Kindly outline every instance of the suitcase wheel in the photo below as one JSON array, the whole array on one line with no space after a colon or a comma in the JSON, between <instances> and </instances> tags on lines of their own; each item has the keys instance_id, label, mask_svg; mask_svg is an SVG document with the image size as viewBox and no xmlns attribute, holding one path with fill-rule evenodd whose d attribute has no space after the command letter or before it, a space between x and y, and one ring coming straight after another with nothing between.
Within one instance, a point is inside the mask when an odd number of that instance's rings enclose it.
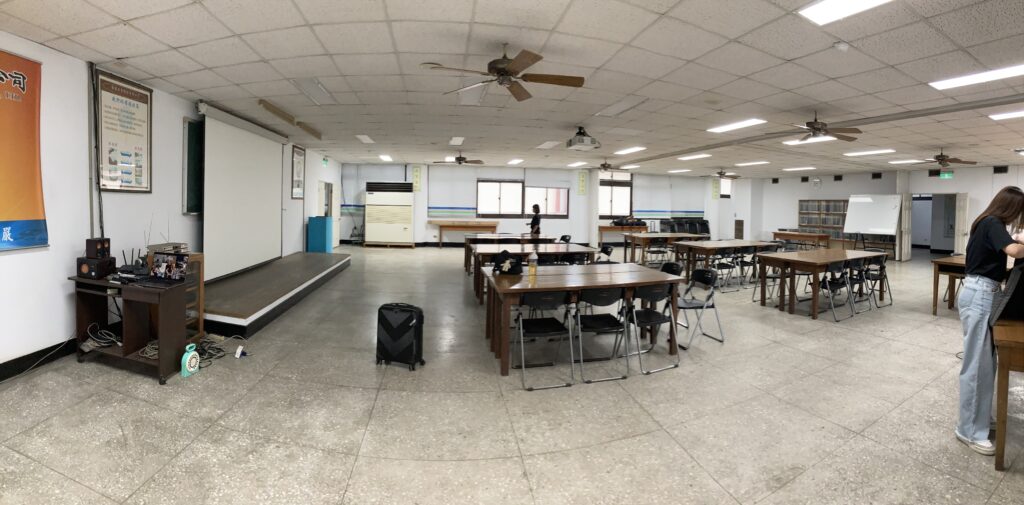
<instances>
[{"instance_id":1,"label":"suitcase wheel","mask_svg":"<svg viewBox=\"0 0 1024 505\"><path fill-rule=\"evenodd\" d=\"M415 371L415 364L410 364L408 367L410 371Z\"/></svg>"},{"instance_id":2,"label":"suitcase wheel","mask_svg":"<svg viewBox=\"0 0 1024 505\"><path fill-rule=\"evenodd\" d=\"M391 361L390 360L386 360L383 362L387 365L390 365L391 363Z\"/></svg>"},{"instance_id":3,"label":"suitcase wheel","mask_svg":"<svg viewBox=\"0 0 1024 505\"><path fill-rule=\"evenodd\" d=\"M419 362L420 365L425 365L425 360L421 359Z\"/></svg>"}]
</instances>

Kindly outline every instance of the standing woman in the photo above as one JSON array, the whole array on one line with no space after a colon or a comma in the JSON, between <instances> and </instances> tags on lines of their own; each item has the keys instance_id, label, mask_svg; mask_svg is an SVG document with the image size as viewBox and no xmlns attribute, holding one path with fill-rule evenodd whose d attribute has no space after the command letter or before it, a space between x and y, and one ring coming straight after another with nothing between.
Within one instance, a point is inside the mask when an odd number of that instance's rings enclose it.
<instances>
[{"instance_id":1,"label":"standing woman","mask_svg":"<svg viewBox=\"0 0 1024 505\"><path fill-rule=\"evenodd\" d=\"M956 438L981 455L994 455L994 446L989 440L990 420L995 378L995 357L989 321L994 298L1006 276L1007 256L1024 259L1024 245L1017 242L1017 235L1011 236L1006 227L1020 231L1024 222L1024 194L1019 187L1009 186L999 191L985 210L972 224L966 254L966 276L957 301L964 334L963 341L964 347L962 367L959 379L960 390L959 421L956 430Z\"/></svg>"},{"instance_id":2,"label":"standing woman","mask_svg":"<svg viewBox=\"0 0 1024 505\"><path fill-rule=\"evenodd\" d=\"M534 214L529 224L530 230L530 234L535 235L540 235L540 208L538 204L533 204L532 209Z\"/></svg>"}]
</instances>

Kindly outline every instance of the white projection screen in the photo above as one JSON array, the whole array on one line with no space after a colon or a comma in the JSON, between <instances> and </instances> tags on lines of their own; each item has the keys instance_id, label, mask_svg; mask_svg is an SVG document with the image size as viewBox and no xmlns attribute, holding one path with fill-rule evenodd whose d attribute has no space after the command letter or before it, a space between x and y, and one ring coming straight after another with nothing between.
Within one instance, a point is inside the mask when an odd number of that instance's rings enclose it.
<instances>
[{"instance_id":1,"label":"white projection screen","mask_svg":"<svg viewBox=\"0 0 1024 505\"><path fill-rule=\"evenodd\" d=\"M205 119L204 171L203 248L205 259L205 278L209 280L227 275L281 256L282 144L264 137L214 119L207 115Z\"/></svg>"}]
</instances>

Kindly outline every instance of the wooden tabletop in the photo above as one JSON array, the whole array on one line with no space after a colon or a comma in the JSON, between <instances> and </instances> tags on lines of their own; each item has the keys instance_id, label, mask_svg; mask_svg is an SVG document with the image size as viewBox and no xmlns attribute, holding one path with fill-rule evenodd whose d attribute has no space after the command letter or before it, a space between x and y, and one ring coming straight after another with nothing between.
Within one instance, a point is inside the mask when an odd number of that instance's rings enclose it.
<instances>
[{"instance_id":1,"label":"wooden tabletop","mask_svg":"<svg viewBox=\"0 0 1024 505\"><path fill-rule=\"evenodd\" d=\"M497 254L506 250L511 254L516 255L528 255L533 252L540 254L592 253L596 253L600 250L575 244L553 243L555 244L477 244L471 245L474 254Z\"/></svg>"},{"instance_id":2,"label":"wooden tabletop","mask_svg":"<svg viewBox=\"0 0 1024 505\"><path fill-rule=\"evenodd\" d=\"M730 248L757 247L765 247L772 246L777 244L770 242L742 240L720 240L716 241L683 241L675 242L675 245L685 247L696 249L705 249L709 250L713 249Z\"/></svg>"},{"instance_id":3,"label":"wooden tabletop","mask_svg":"<svg viewBox=\"0 0 1024 505\"><path fill-rule=\"evenodd\" d=\"M966 267L966 257L964 254L959 256L952 256L933 259L932 262L934 264L944 266L955 266Z\"/></svg>"},{"instance_id":4,"label":"wooden tabletop","mask_svg":"<svg viewBox=\"0 0 1024 505\"><path fill-rule=\"evenodd\" d=\"M614 231L623 229L637 231L635 230L647 229L647 224L629 225L610 225L599 225L599 230L604 231Z\"/></svg>"},{"instance_id":5,"label":"wooden tabletop","mask_svg":"<svg viewBox=\"0 0 1024 505\"><path fill-rule=\"evenodd\" d=\"M442 226L497 226L499 221L467 221L445 220L428 220L428 224Z\"/></svg>"},{"instance_id":6,"label":"wooden tabletop","mask_svg":"<svg viewBox=\"0 0 1024 505\"><path fill-rule=\"evenodd\" d=\"M481 240L509 240L522 239L527 240L531 239L542 240L555 240L557 237L546 235L535 235L527 233L520 234L506 233L470 233L465 235L466 240L474 239Z\"/></svg>"},{"instance_id":7,"label":"wooden tabletop","mask_svg":"<svg viewBox=\"0 0 1024 505\"><path fill-rule=\"evenodd\" d=\"M614 263L610 264L565 265L537 266L537 276L551 276L580 275L604 273L622 273L627 272L658 271L635 263ZM492 270L488 269L483 274L487 276L491 276L495 275Z\"/></svg>"},{"instance_id":8,"label":"wooden tabletop","mask_svg":"<svg viewBox=\"0 0 1024 505\"><path fill-rule=\"evenodd\" d=\"M599 273L585 273L569 275L542 275L530 276L526 275L514 276L501 275L492 277L490 282L496 292L503 294L542 291L572 290L611 287L633 287L646 285L683 282L683 278L651 269L644 271L609 272Z\"/></svg>"},{"instance_id":9,"label":"wooden tabletop","mask_svg":"<svg viewBox=\"0 0 1024 505\"><path fill-rule=\"evenodd\" d=\"M664 238L668 239L679 238L690 238L697 239L709 237L711 235L705 234L696 234L677 232L644 232L640 233L624 233L623 237L642 238Z\"/></svg>"},{"instance_id":10,"label":"wooden tabletop","mask_svg":"<svg viewBox=\"0 0 1024 505\"><path fill-rule=\"evenodd\" d=\"M784 231L773 231L773 236L786 236L798 238L821 239L830 238L830 235L825 233L796 232Z\"/></svg>"},{"instance_id":11,"label":"wooden tabletop","mask_svg":"<svg viewBox=\"0 0 1024 505\"><path fill-rule=\"evenodd\" d=\"M874 252L858 250L836 249L828 249L824 248L804 251L765 253L759 255L760 258L770 260L777 260L795 264L816 265L825 265L836 262L855 259L869 258L885 256L886 252Z\"/></svg>"},{"instance_id":12,"label":"wooden tabletop","mask_svg":"<svg viewBox=\"0 0 1024 505\"><path fill-rule=\"evenodd\" d=\"M1017 347L1024 347L1024 321L999 319L993 327L993 339L996 346L1007 345Z\"/></svg>"}]
</instances>

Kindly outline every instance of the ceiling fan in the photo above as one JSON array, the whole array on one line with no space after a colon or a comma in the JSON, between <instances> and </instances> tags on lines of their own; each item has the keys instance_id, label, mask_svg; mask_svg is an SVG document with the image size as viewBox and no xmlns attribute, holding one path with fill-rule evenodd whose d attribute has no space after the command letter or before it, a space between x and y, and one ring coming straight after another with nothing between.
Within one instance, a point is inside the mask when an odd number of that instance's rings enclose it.
<instances>
[{"instance_id":1,"label":"ceiling fan","mask_svg":"<svg viewBox=\"0 0 1024 505\"><path fill-rule=\"evenodd\" d=\"M829 128L827 123L819 121L815 110L814 120L806 123L803 125L794 124L792 125L809 131L809 133L799 141L803 142L812 138L830 136L843 141L851 142L857 140L856 137L849 136L843 134L862 134L861 130L857 128Z\"/></svg>"},{"instance_id":2,"label":"ceiling fan","mask_svg":"<svg viewBox=\"0 0 1024 505\"><path fill-rule=\"evenodd\" d=\"M481 165L485 163L481 160L471 160L464 157L460 151L459 155L454 157L454 161L436 161L432 164L455 164L459 165L468 164Z\"/></svg>"},{"instance_id":3,"label":"ceiling fan","mask_svg":"<svg viewBox=\"0 0 1024 505\"><path fill-rule=\"evenodd\" d=\"M627 170L620 167L617 167L612 165L607 162L606 158L605 161L599 165L599 169L605 171L625 170Z\"/></svg>"},{"instance_id":4,"label":"ceiling fan","mask_svg":"<svg viewBox=\"0 0 1024 505\"><path fill-rule=\"evenodd\" d=\"M971 165L976 165L977 161L970 161L948 156L944 154L942 149L940 147L940 153L932 158L928 158L925 162L919 163L916 165L936 163L944 168L949 167L951 163Z\"/></svg>"},{"instance_id":5,"label":"ceiling fan","mask_svg":"<svg viewBox=\"0 0 1024 505\"><path fill-rule=\"evenodd\" d=\"M732 172L727 172L721 168L720 170L710 175L705 175L701 177L708 177L708 178L712 177L720 179L727 179L734 180L742 177Z\"/></svg>"},{"instance_id":6,"label":"ceiling fan","mask_svg":"<svg viewBox=\"0 0 1024 505\"><path fill-rule=\"evenodd\" d=\"M433 70L449 71L486 76L490 79L447 92L445 94L461 92L495 82L506 88L517 101L523 101L528 99L532 96L519 81L574 87L582 87L584 83L584 77L552 74L519 74L544 58L540 55L524 49L511 59L507 55L507 51L503 49L503 56L488 63L486 71L463 69L444 66L438 63L430 62L421 63L421 67Z\"/></svg>"}]
</instances>

